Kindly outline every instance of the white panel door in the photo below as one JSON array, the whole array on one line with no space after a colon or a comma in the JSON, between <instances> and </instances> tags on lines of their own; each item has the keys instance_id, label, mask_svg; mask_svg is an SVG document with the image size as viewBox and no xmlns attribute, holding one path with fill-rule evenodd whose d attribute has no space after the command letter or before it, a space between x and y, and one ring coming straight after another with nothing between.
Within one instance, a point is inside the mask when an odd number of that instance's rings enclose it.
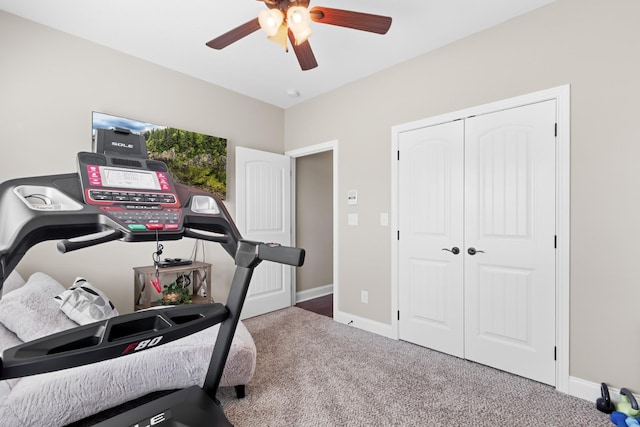
<instances>
[{"instance_id":1,"label":"white panel door","mask_svg":"<svg viewBox=\"0 0 640 427\"><path fill-rule=\"evenodd\" d=\"M555 100L466 119L465 128L465 358L555 386L555 129ZM469 253L472 248L478 251L474 256Z\"/></svg>"},{"instance_id":2,"label":"white panel door","mask_svg":"<svg viewBox=\"0 0 640 427\"><path fill-rule=\"evenodd\" d=\"M399 338L552 385L556 383L555 341L555 218L555 101L548 101L425 128L410 130L399 135L398 202ZM450 252L455 247L460 249L458 256Z\"/></svg>"},{"instance_id":3,"label":"white panel door","mask_svg":"<svg viewBox=\"0 0 640 427\"><path fill-rule=\"evenodd\" d=\"M291 245L291 215L290 190L291 186L290 157L241 147L236 147L236 224L244 239L266 242L275 242L285 245ZM271 262L262 262L255 270L240 318L247 318L291 306L291 267Z\"/></svg>"},{"instance_id":4,"label":"white panel door","mask_svg":"<svg viewBox=\"0 0 640 427\"><path fill-rule=\"evenodd\" d=\"M400 155L399 178L399 226L402 234L399 243L399 280L401 284L399 298L399 338L460 357L463 357L463 242L463 120L425 128L401 134L399 142Z\"/></svg>"}]
</instances>

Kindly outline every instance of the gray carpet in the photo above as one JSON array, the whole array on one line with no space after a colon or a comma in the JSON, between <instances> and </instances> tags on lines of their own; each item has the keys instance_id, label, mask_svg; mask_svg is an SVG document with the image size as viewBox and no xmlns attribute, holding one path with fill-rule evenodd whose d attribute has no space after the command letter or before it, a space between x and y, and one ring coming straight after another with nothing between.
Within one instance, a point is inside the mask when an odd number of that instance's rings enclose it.
<instances>
[{"instance_id":1,"label":"gray carpet","mask_svg":"<svg viewBox=\"0 0 640 427\"><path fill-rule=\"evenodd\" d=\"M258 356L255 376L249 384L247 398L236 400L233 388L220 389L219 396L228 418L237 427L268 426L546 426L613 426L606 415L597 411L593 403L556 392L552 387L404 342L392 340L335 322L331 319L294 307L249 319L244 322L256 342Z\"/></svg>"}]
</instances>

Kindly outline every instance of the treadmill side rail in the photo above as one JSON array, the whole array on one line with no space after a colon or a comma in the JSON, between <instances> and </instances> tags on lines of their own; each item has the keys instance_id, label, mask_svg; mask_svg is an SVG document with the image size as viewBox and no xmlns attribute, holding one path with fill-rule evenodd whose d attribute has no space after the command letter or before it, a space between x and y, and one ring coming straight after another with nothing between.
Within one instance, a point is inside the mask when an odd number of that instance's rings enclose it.
<instances>
[{"instance_id":1,"label":"treadmill side rail","mask_svg":"<svg viewBox=\"0 0 640 427\"><path fill-rule=\"evenodd\" d=\"M2 353L2 366L0 372L0 379L16 378L64 369L86 364L94 363L147 350L184 337L222 322L230 315L228 309L219 303L177 306L160 310L154 309L127 314L54 334L7 349Z\"/></svg>"}]
</instances>

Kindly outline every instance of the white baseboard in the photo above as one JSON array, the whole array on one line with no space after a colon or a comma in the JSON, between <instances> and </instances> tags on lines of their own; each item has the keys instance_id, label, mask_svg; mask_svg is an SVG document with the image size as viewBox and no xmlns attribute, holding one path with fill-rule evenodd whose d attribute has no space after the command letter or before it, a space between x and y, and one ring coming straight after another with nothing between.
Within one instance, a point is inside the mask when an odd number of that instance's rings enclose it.
<instances>
[{"instance_id":1,"label":"white baseboard","mask_svg":"<svg viewBox=\"0 0 640 427\"><path fill-rule=\"evenodd\" d=\"M591 401L595 403L596 399L601 396L600 383L596 383L579 378L570 376L569 379L569 385L568 394L580 398ZM609 390L611 394L612 399L617 398L619 390L610 388Z\"/></svg>"},{"instance_id":2,"label":"white baseboard","mask_svg":"<svg viewBox=\"0 0 640 427\"><path fill-rule=\"evenodd\" d=\"M334 320L341 323L351 326L389 338L396 339L392 330L392 325L375 321L344 312L338 311L334 306Z\"/></svg>"},{"instance_id":3,"label":"white baseboard","mask_svg":"<svg viewBox=\"0 0 640 427\"><path fill-rule=\"evenodd\" d=\"M333 293L333 284L327 284L329 285L320 286L312 289L296 292L296 304L304 301L312 299L331 294Z\"/></svg>"},{"instance_id":4,"label":"white baseboard","mask_svg":"<svg viewBox=\"0 0 640 427\"><path fill-rule=\"evenodd\" d=\"M569 390L567 394L593 402L595 408L595 403L598 398L601 397L601 383L596 383L578 378L574 377L570 377L569 382ZM609 393L612 401L615 402L620 402L620 389L615 388L608 386ZM636 394L634 394L635 399L640 401L640 397Z\"/></svg>"}]
</instances>

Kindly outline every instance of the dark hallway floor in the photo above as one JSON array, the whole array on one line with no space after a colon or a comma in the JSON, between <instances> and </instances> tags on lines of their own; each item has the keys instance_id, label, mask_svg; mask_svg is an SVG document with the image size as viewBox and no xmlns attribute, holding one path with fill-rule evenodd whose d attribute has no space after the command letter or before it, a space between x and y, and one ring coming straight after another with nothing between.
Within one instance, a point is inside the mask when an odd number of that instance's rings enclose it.
<instances>
[{"instance_id":1,"label":"dark hallway floor","mask_svg":"<svg viewBox=\"0 0 640 427\"><path fill-rule=\"evenodd\" d=\"M324 296L301 302L295 305L297 307L326 316L333 318L333 294L329 294Z\"/></svg>"}]
</instances>

